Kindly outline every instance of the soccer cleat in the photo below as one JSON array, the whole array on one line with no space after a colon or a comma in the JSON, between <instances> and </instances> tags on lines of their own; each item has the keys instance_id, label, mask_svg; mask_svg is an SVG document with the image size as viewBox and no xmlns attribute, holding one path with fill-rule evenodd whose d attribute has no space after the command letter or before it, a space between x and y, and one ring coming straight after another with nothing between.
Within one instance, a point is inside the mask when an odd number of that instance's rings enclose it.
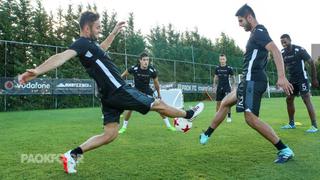
<instances>
[{"instance_id":1,"label":"soccer cleat","mask_svg":"<svg viewBox=\"0 0 320 180\"><path fill-rule=\"evenodd\" d=\"M232 120L229 116L226 121L227 122L229 123L233 121Z\"/></svg>"},{"instance_id":2,"label":"soccer cleat","mask_svg":"<svg viewBox=\"0 0 320 180\"><path fill-rule=\"evenodd\" d=\"M316 127L312 126L307 130L305 131L308 133L314 133L318 132L318 129Z\"/></svg>"},{"instance_id":3,"label":"soccer cleat","mask_svg":"<svg viewBox=\"0 0 320 180\"><path fill-rule=\"evenodd\" d=\"M294 125L287 124L287 125L282 126L281 129L295 129L297 127Z\"/></svg>"},{"instance_id":4,"label":"soccer cleat","mask_svg":"<svg viewBox=\"0 0 320 180\"><path fill-rule=\"evenodd\" d=\"M166 128L168 129L167 130L171 131L175 131L177 130L173 127L171 126Z\"/></svg>"},{"instance_id":5,"label":"soccer cleat","mask_svg":"<svg viewBox=\"0 0 320 180\"><path fill-rule=\"evenodd\" d=\"M207 143L209 139L209 137L203 133L201 133L199 138L200 140L200 144L204 145L207 144Z\"/></svg>"},{"instance_id":6,"label":"soccer cleat","mask_svg":"<svg viewBox=\"0 0 320 180\"><path fill-rule=\"evenodd\" d=\"M61 155L60 158L63 164L64 171L69 174L75 173L77 172L75 168L76 168L76 163L77 163L75 159L71 156L71 150L69 150L69 151Z\"/></svg>"},{"instance_id":7,"label":"soccer cleat","mask_svg":"<svg viewBox=\"0 0 320 180\"><path fill-rule=\"evenodd\" d=\"M118 132L120 134L125 133L127 128L122 127Z\"/></svg>"},{"instance_id":8,"label":"soccer cleat","mask_svg":"<svg viewBox=\"0 0 320 180\"><path fill-rule=\"evenodd\" d=\"M281 150L276 154L278 155L277 159L273 162L278 163L284 163L288 161L294 157L294 154L292 150L288 147L286 148Z\"/></svg>"},{"instance_id":9,"label":"soccer cleat","mask_svg":"<svg viewBox=\"0 0 320 180\"><path fill-rule=\"evenodd\" d=\"M193 115L190 119L186 119L190 122L191 122L202 112L204 108L204 104L201 102L199 103L191 109L195 112L194 113Z\"/></svg>"}]
</instances>

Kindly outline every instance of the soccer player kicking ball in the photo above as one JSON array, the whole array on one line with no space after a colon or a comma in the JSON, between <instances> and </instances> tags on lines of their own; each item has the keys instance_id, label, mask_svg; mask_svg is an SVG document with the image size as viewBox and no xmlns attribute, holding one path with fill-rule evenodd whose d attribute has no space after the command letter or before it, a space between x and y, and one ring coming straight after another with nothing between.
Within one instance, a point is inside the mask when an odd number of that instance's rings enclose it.
<instances>
[{"instance_id":1,"label":"soccer player kicking ball","mask_svg":"<svg viewBox=\"0 0 320 180\"><path fill-rule=\"evenodd\" d=\"M216 112L218 111L222 100L225 96L231 92L231 84L229 78L231 78L233 83L235 82L234 74L233 69L232 67L227 65L227 59L225 54L221 54L219 57L219 61L220 65L216 67L215 72L213 85L214 89L216 86L216 103L217 101L216 108ZM228 114L227 118L227 122L232 122L231 115L231 110L230 108ZM218 80L218 84L217 82Z\"/></svg>"},{"instance_id":2,"label":"soccer player kicking ball","mask_svg":"<svg viewBox=\"0 0 320 180\"><path fill-rule=\"evenodd\" d=\"M169 106L162 101L148 96L126 84L121 77L118 69L111 60L106 51L109 47L117 34L124 26L126 22L121 22L117 23L110 35L99 45L96 40L101 32L101 27L98 13L87 11L81 14L80 21L80 36L68 49L61 53L54 55L49 58L42 64L34 69L30 69L18 77L20 83L23 84L43 74L60 66L72 58L78 56L82 65L83 65L87 72L96 82L101 96L102 110L104 117L104 133L92 137L82 144L74 149L67 152L60 157L63 162L63 166L66 173L76 173L76 168L77 160L83 153L107 144L113 141L118 136L118 128L120 115L125 110L134 110L144 114L150 111L155 111L165 116L172 117L182 117L191 121L202 112L204 105L200 103L191 109L186 111Z\"/></svg>"},{"instance_id":3,"label":"soccer player kicking ball","mask_svg":"<svg viewBox=\"0 0 320 180\"><path fill-rule=\"evenodd\" d=\"M206 131L200 135L200 143L205 145L208 141L213 132L225 118L229 110L229 108L237 103L237 112L244 112L245 119L248 125L259 133L267 140L271 142L278 150L278 158L273 162L280 163L285 163L294 156L293 151L283 143L271 127L259 119L259 110L262 96L267 87L267 78L265 70L267 62L268 52L270 51L273 55L277 70L278 76L277 85L281 87L287 94L291 94L293 89L292 86L285 77L284 66L281 54L279 50L271 39L266 28L257 22L253 9L246 4L237 11L236 15L238 18L239 25L244 28L245 31L250 31L251 33L246 48L246 52L244 55L243 77L242 81L238 86L237 90L234 90L223 99L220 108L213 119L212 123Z\"/></svg>"},{"instance_id":4,"label":"soccer player kicking ball","mask_svg":"<svg viewBox=\"0 0 320 180\"><path fill-rule=\"evenodd\" d=\"M311 68L312 76L312 86L316 88L319 86L317 76L316 66L314 61L304 48L296 45L291 44L291 39L288 34L284 34L280 37L283 48L282 52L281 50L284 61L285 66L288 73L289 78L289 82L293 85L294 91L292 95L288 95L286 99L287 105L287 110L289 118L289 123L281 128L284 129L294 129L296 128L294 120L295 109L294 102L295 96L298 96L300 94L302 99L305 104L308 111L311 122L311 127L305 132L310 133L314 133L318 132L317 122L316 118L316 114L310 97L311 96L308 78L307 73L305 67L305 61L308 62Z\"/></svg>"},{"instance_id":5,"label":"soccer player kicking ball","mask_svg":"<svg viewBox=\"0 0 320 180\"><path fill-rule=\"evenodd\" d=\"M153 91L150 87L150 80L152 77L154 85L154 86L157 92L158 96L157 98L161 99L160 91L160 87L157 73L156 69L150 65L149 64L149 56L146 52L142 52L144 53L141 53L138 62L138 64L124 71L121 76L122 78L126 77L130 74L134 75L134 80L135 88L147 95L153 97L154 92ZM132 111L130 110L125 113L122 127L119 131L120 134L124 133L127 129L130 117L131 117ZM171 125L168 118L160 114L161 118L163 119L168 130L172 131L176 131L177 130L173 127Z\"/></svg>"}]
</instances>

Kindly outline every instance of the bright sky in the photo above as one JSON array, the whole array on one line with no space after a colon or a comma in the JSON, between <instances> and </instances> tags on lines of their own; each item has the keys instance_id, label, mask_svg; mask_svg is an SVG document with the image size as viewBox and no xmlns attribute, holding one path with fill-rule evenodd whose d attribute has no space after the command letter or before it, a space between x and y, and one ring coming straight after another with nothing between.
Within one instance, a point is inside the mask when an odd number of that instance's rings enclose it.
<instances>
[{"instance_id":1,"label":"bright sky","mask_svg":"<svg viewBox=\"0 0 320 180\"><path fill-rule=\"evenodd\" d=\"M135 17L135 23L136 29L140 29L143 34L148 34L150 29L157 25L167 25L172 22L176 31L194 30L196 26L200 34L210 39L214 42L219 36L224 31L228 36L234 39L237 45L244 49L250 33L244 31L243 28L239 27L235 13L242 5L246 3L252 7L255 12L258 22L266 26L271 37L280 49L282 48L280 41L280 36L284 33L288 33L291 37L293 43L305 47L311 55L311 44L320 44L319 26L319 7L320 3L316 0L306 0L302 1L294 0L42 0L46 10L56 12L57 7L67 8L67 5L71 3L76 5L79 4L95 3L98 7L98 12L107 9L109 12L114 11L118 13L118 20L127 20L129 12L133 12Z\"/></svg>"}]
</instances>

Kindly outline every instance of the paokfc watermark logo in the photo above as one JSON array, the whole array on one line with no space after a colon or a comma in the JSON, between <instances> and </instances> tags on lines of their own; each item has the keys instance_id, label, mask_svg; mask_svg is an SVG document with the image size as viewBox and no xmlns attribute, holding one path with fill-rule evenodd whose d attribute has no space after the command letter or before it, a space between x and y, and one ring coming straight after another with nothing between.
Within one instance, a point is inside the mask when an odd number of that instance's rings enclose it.
<instances>
[{"instance_id":1,"label":"paokfc watermark logo","mask_svg":"<svg viewBox=\"0 0 320 180\"><path fill-rule=\"evenodd\" d=\"M21 155L20 159L21 163L32 163L36 164L51 163L61 163L60 156L61 158L61 154L21 154ZM77 163L83 163L83 156L77 158Z\"/></svg>"}]
</instances>

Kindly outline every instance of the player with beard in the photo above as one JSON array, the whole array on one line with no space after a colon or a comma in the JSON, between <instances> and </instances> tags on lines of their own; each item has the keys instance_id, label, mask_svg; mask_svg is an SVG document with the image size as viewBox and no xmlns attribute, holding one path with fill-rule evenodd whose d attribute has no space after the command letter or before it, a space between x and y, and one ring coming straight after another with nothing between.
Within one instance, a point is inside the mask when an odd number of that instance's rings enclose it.
<instances>
[{"instance_id":1,"label":"player with beard","mask_svg":"<svg viewBox=\"0 0 320 180\"><path fill-rule=\"evenodd\" d=\"M224 119L232 106L236 104L237 112L244 112L244 116L246 123L260 134L267 140L273 144L278 151L278 158L273 162L280 163L284 163L293 158L294 154L292 150L288 146L283 143L271 127L260 119L259 114L261 99L263 94L266 90L267 86L266 66L267 62L268 52L272 53L277 70L278 78L277 85L281 87L287 94L291 94L293 90L292 86L285 77L284 65L280 51L270 37L266 28L257 21L255 14L251 7L246 4L236 12L236 14L240 26L244 28L244 30L251 33L246 46L246 51L244 55L243 76L242 82L239 84L237 89L233 91L224 98L217 113L215 115L210 126L208 128L204 133L200 134L200 144L207 144L210 137Z\"/></svg>"},{"instance_id":2,"label":"player with beard","mask_svg":"<svg viewBox=\"0 0 320 180\"><path fill-rule=\"evenodd\" d=\"M104 131L100 134L93 136L77 147L64 153L61 157L63 163L63 167L66 173L76 173L76 166L79 157L84 153L110 143L118 137L118 129L120 116L124 110L134 110L144 114L150 111L155 111L164 116L171 117L182 117L191 121L202 112L204 105L200 103L191 109L186 111L169 106L159 99L155 99L150 97L130 86L121 78L119 70L108 55L107 51L116 36L125 25L125 22L118 22L110 34L100 45L97 40L102 30L99 18L99 14L90 11L86 11L81 14L79 25L80 25L80 37L65 51L54 55L48 58L44 63L33 69L29 69L21 75L18 76L19 83L24 84L40 75L57 68L65 63L74 57L78 57L82 65L86 70L90 77L94 79L97 84L102 104ZM78 129L71 129L68 131L74 131L76 136Z\"/></svg>"}]
</instances>

